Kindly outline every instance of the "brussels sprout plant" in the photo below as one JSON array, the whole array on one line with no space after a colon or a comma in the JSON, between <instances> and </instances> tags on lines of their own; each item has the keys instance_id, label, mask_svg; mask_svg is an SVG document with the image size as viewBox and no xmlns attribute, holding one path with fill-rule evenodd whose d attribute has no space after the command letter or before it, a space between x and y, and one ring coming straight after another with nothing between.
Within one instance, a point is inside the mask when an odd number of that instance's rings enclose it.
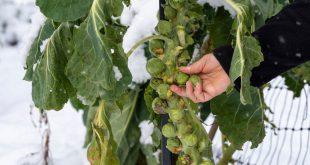
<instances>
[{"instance_id":1,"label":"brussels sprout plant","mask_svg":"<svg viewBox=\"0 0 310 165\"><path fill-rule=\"evenodd\" d=\"M130 0L74 0L70 1L58 0L35 0L41 11L47 18L30 49L26 63L26 74L24 79L32 82L32 96L35 106L42 110L61 110L67 102L71 103L76 110L83 110L85 123L87 130L85 145L88 149L88 159L91 164L100 165L123 164L135 164L139 161L148 164L159 163L153 153L163 145L160 140L162 135L167 138L166 146L169 151L178 155L177 164L195 164L209 165L215 163L212 152L212 142L203 124L204 116L208 115L205 104L197 104L186 98L174 94L170 89L170 85L184 86L188 81L197 86L201 81L199 75L188 75L179 71L180 66L186 66L218 47L229 44L235 48L230 71L231 80L234 81L239 78L241 82L240 92L231 87L226 93L219 96L211 101L211 113L215 116L215 120L223 136L223 156L218 164L226 164L232 161L232 154L237 150L241 150L244 143L250 141L254 147L261 143L265 135L264 123L266 119L263 111L268 108L264 102L262 90L250 86L251 70L263 61L261 49L255 38L250 35L254 30L262 25L264 21L274 15L288 2L284 0L267 1L263 0L218 0L233 11L232 15L222 7L212 8L209 3L202 3L195 0L168 0L163 4L161 13L163 17L159 19L154 35L145 38L135 44L131 50L125 52L122 47L122 42L128 27L121 24L119 18L123 11L125 5L130 6ZM145 45L148 59L146 69L151 76L150 80L143 84L136 84L132 82L132 76L128 67L128 58L139 45ZM153 144L146 144L139 141L141 134L139 124L145 120L150 120L155 127L152 134ZM286 75L291 78L300 73L301 67ZM168 122L161 128L162 117L163 113L169 117ZM40 51L42 43L46 42L44 50ZM159 159L163 157L161 152Z\"/></svg>"}]
</instances>

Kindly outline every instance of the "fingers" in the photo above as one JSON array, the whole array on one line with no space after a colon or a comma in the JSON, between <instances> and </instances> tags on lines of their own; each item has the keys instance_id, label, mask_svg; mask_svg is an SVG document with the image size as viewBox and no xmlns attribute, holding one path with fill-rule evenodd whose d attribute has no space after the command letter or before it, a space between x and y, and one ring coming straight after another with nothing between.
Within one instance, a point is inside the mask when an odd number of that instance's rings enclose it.
<instances>
[{"instance_id":1,"label":"fingers","mask_svg":"<svg viewBox=\"0 0 310 165\"><path fill-rule=\"evenodd\" d=\"M179 87L175 85L171 85L170 90L178 95L182 97L186 97L186 92L185 88Z\"/></svg>"},{"instance_id":2,"label":"fingers","mask_svg":"<svg viewBox=\"0 0 310 165\"><path fill-rule=\"evenodd\" d=\"M187 97L193 101L193 102L198 103L206 102L212 99L213 97L213 96L204 91L201 83L199 84L195 87L193 87L192 83L188 81L185 88L179 87L175 85L172 85L169 89L178 95L182 97Z\"/></svg>"},{"instance_id":3,"label":"fingers","mask_svg":"<svg viewBox=\"0 0 310 165\"><path fill-rule=\"evenodd\" d=\"M203 90L202 84L201 83L197 85L194 90L194 94L197 99L198 102L206 102L212 99L213 97L211 95L204 91Z\"/></svg>"},{"instance_id":4,"label":"fingers","mask_svg":"<svg viewBox=\"0 0 310 165\"><path fill-rule=\"evenodd\" d=\"M203 70L207 61L208 57L208 55L206 55L199 60L189 66L184 67L180 67L180 71L188 74L194 74L201 73Z\"/></svg>"},{"instance_id":5,"label":"fingers","mask_svg":"<svg viewBox=\"0 0 310 165\"><path fill-rule=\"evenodd\" d=\"M192 83L188 81L186 84L186 97L187 97L193 101L193 102L198 103L198 100L194 93L194 91Z\"/></svg>"}]
</instances>

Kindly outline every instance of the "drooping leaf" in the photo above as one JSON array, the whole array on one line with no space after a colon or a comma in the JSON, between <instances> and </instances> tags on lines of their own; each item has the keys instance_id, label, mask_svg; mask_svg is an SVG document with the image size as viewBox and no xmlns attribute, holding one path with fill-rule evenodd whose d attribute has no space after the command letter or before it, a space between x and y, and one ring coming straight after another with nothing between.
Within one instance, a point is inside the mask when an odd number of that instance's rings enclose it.
<instances>
[{"instance_id":1,"label":"drooping leaf","mask_svg":"<svg viewBox=\"0 0 310 165\"><path fill-rule=\"evenodd\" d=\"M88 159L92 165L100 165L119 164L119 157L118 159L116 148L117 150L117 145L114 139L111 126L109 121L107 117L107 113L111 111L110 107L110 103L102 100L99 105L96 111L96 114L92 124L93 135L91 144L88 149L87 156L88 154Z\"/></svg>"},{"instance_id":2,"label":"drooping leaf","mask_svg":"<svg viewBox=\"0 0 310 165\"><path fill-rule=\"evenodd\" d=\"M42 0L36 0L36 4L40 9L43 14L47 17L59 22L72 21L76 20L86 15L88 12L92 3L92 0Z\"/></svg>"},{"instance_id":3,"label":"drooping leaf","mask_svg":"<svg viewBox=\"0 0 310 165\"><path fill-rule=\"evenodd\" d=\"M49 19L45 21L45 22L39 31L38 35L37 36L32 44L27 56L26 63L26 73L24 77L24 80L29 81L31 81L33 76L34 68L35 70L35 65L38 61L42 55L41 49L40 47L45 45L42 45L44 41L50 37L56 29L57 27L54 26L52 21Z\"/></svg>"},{"instance_id":4,"label":"drooping leaf","mask_svg":"<svg viewBox=\"0 0 310 165\"><path fill-rule=\"evenodd\" d=\"M115 141L117 145L117 151L120 158L123 162L125 157L129 154L132 143L136 143L138 141L130 141L129 137L126 135L131 132L130 128L134 130L139 128L138 127L138 123L135 123L133 117L134 117L137 100L139 95L139 91L131 91L130 93L123 95L119 100L123 102L122 109L119 109L115 104L113 110L108 115ZM137 133L138 136L135 136L138 140L140 133ZM132 128L135 127L137 128Z\"/></svg>"},{"instance_id":5,"label":"drooping leaf","mask_svg":"<svg viewBox=\"0 0 310 165\"><path fill-rule=\"evenodd\" d=\"M259 43L254 37L244 36L242 39L240 47L237 45L235 48L231 64L230 75L230 76L233 82L234 81L238 78L241 77L241 81L240 98L242 103L245 104L249 103L250 104L252 103L250 87L250 80L252 73L252 69L258 66L264 60L263 57Z\"/></svg>"},{"instance_id":6,"label":"drooping leaf","mask_svg":"<svg viewBox=\"0 0 310 165\"><path fill-rule=\"evenodd\" d=\"M74 36L75 50L74 55L70 58L66 72L67 75L73 85L77 90L77 94L85 99L90 105L94 103L98 97L104 99L113 100L121 96L131 81L131 75L127 65L127 60L124 52L121 46L123 31L124 33L125 28L119 25L117 21L111 18L111 14L116 17L120 15L124 5L119 0L114 2L101 0L95 0L92 5L91 9L85 23L82 24L79 28L74 31Z\"/></svg>"},{"instance_id":7,"label":"drooping leaf","mask_svg":"<svg viewBox=\"0 0 310 165\"><path fill-rule=\"evenodd\" d=\"M45 49L41 57L35 70L33 75L32 86L32 94L33 100L36 106L41 109L49 110L53 109L58 110L62 109L63 105L67 102L69 97L74 95L75 92L66 76L65 76L64 72L67 62L67 57L70 52L72 52L72 47L69 47L70 43L71 33L69 24L63 22L53 34L47 42Z\"/></svg>"},{"instance_id":8,"label":"drooping leaf","mask_svg":"<svg viewBox=\"0 0 310 165\"><path fill-rule=\"evenodd\" d=\"M265 136L264 117L264 110L267 108L263 100L262 95L258 89L251 87L252 98L254 103L252 104L243 105L240 101L240 94L235 90L227 95L223 94L215 98L211 102L211 108L212 112L215 116L217 122L221 131L228 139L237 149L241 149L244 143L248 141L252 141L252 148L257 147L261 143Z\"/></svg>"}]
</instances>

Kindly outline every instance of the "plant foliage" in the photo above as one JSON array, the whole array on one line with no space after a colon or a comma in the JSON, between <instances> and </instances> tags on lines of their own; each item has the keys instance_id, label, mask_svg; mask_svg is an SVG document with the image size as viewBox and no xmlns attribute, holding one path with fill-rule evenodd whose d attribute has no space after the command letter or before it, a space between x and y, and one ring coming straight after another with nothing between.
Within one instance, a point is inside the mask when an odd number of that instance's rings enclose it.
<instances>
[{"instance_id":1,"label":"plant foliage","mask_svg":"<svg viewBox=\"0 0 310 165\"><path fill-rule=\"evenodd\" d=\"M224 8L214 9L207 4L201 5L195 0L166 0L164 7L164 19L159 21L154 35L141 40L126 54L121 46L127 27L121 24L119 19L125 5L131 5L129 0L74 0L70 1L58 0L37 0L36 4L47 18L32 45L27 58L25 80L32 82L32 97L36 107L45 110L61 110L69 100L75 109L84 110L84 122L87 128L85 147L88 147L88 158L91 164L101 165L120 164L134 164L138 161L142 164L158 164L159 160L152 154L161 146L160 139L161 133L159 125L161 119L158 114L169 113L169 123L163 127L162 132L168 139L166 147L173 153L179 154L178 164L213 164L211 141L198 116L200 111L204 120L210 112L215 115L216 120L222 133L231 144L227 150L230 156L246 142L251 140L253 148L260 144L265 136L264 123L265 118L264 113L266 107L261 90L250 86L251 70L263 61L263 57L259 43L251 34L256 28L263 25L266 20L278 12L287 2L283 0L273 0L269 1L261 0L224 0L236 11L236 17L232 17ZM195 84L200 81L198 75L187 75L179 72L177 68L188 64L215 48L229 43L235 48L230 71L232 81L241 79L241 88L240 92L233 90L214 99L211 103L211 111L208 104L199 105L172 93L169 89L170 84L184 85L188 80ZM137 46L148 42L147 47L150 58L146 67L152 78L149 82L129 88L132 81L132 77L127 65L128 58ZM298 96L304 84L309 83L309 77L306 70L309 66L305 64L285 74L287 86ZM151 120L155 126L152 136L153 144L144 144L139 141L141 134L139 124L144 120Z\"/></svg>"}]
</instances>

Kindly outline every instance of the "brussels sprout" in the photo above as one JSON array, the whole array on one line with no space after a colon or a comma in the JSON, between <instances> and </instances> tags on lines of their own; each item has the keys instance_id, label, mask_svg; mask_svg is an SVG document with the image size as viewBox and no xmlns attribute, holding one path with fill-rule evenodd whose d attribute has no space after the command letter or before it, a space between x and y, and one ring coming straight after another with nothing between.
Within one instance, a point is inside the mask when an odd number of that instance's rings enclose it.
<instances>
[{"instance_id":1,"label":"brussels sprout","mask_svg":"<svg viewBox=\"0 0 310 165\"><path fill-rule=\"evenodd\" d=\"M156 114L165 114L165 111L164 111L167 107L167 105L164 101L159 98L155 98L152 103L152 108Z\"/></svg>"},{"instance_id":2,"label":"brussels sprout","mask_svg":"<svg viewBox=\"0 0 310 165\"><path fill-rule=\"evenodd\" d=\"M179 66L180 64L182 66L187 65L191 58L188 52L189 51L183 51L180 55L178 59Z\"/></svg>"},{"instance_id":3,"label":"brussels sprout","mask_svg":"<svg viewBox=\"0 0 310 165\"><path fill-rule=\"evenodd\" d=\"M150 85L152 88L152 89L156 90L159 85L163 83L164 82L160 79L153 78L152 80L151 78Z\"/></svg>"},{"instance_id":4,"label":"brussels sprout","mask_svg":"<svg viewBox=\"0 0 310 165\"><path fill-rule=\"evenodd\" d=\"M164 9L164 13L167 19L171 20L175 18L177 14L177 11L171 7L170 6L166 6Z\"/></svg>"},{"instance_id":5,"label":"brussels sprout","mask_svg":"<svg viewBox=\"0 0 310 165\"><path fill-rule=\"evenodd\" d=\"M190 157L187 155L183 154L183 155L178 156L177 165L179 165L190 164Z\"/></svg>"},{"instance_id":6,"label":"brussels sprout","mask_svg":"<svg viewBox=\"0 0 310 165\"><path fill-rule=\"evenodd\" d=\"M173 95L172 91L170 90L170 86L167 84L160 84L157 88L156 90L160 98L165 99L167 99Z\"/></svg>"},{"instance_id":7,"label":"brussels sprout","mask_svg":"<svg viewBox=\"0 0 310 165\"><path fill-rule=\"evenodd\" d=\"M185 32L185 28L182 26L177 26L177 34L179 39L180 45L184 47L186 43L186 38L185 37L186 33Z\"/></svg>"},{"instance_id":8,"label":"brussels sprout","mask_svg":"<svg viewBox=\"0 0 310 165\"><path fill-rule=\"evenodd\" d=\"M198 151L195 147L188 146L184 146L183 149L184 153L190 156L190 159L192 163L190 164L198 164L200 159L200 155Z\"/></svg>"},{"instance_id":9,"label":"brussels sprout","mask_svg":"<svg viewBox=\"0 0 310 165\"><path fill-rule=\"evenodd\" d=\"M177 109L170 109L169 111L169 115L171 120L176 123L180 122L184 117L185 115L183 110Z\"/></svg>"},{"instance_id":10,"label":"brussels sprout","mask_svg":"<svg viewBox=\"0 0 310 165\"><path fill-rule=\"evenodd\" d=\"M169 124L165 124L162 129L162 132L164 136L168 138L172 138L176 137L176 131L174 125L171 123L167 123Z\"/></svg>"},{"instance_id":11,"label":"brussels sprout","mask_svg":"<svg viewBox=\"0 0 310 165\"><path fill-rule=\"evenodd\" d=\"M172 25L171 23L167 21L162 20L160 21L159 22L156 28L159 33L163 35L169 35L171 33L172 29Z\"/></svg>"},{"instance_id":12,"label":"brussels sprout","mask_svg":"<svg viewBox=\"0 0 310 165\"><path fill-rule=\"evenodd\" d=\"M182 138L184 136L192 132L192 127L191 125L186 123L187 122L183 122L177 125L177 132L178 136Z\"/></svg>"},{"instance_id":13,"label":"brussels sprout","mask_svg":"<svg viewBox=\"0 0 310 165\"><path fill-rule=\"evenodd\" d=\"M201 80L199 76L197 75L192 75L191 77L190 75L189 81L195 86L201 83Z\"/></svg>"},{"instance_id":14,"label":"brussels sprout","mask_svg":"<svg viewBox=\"0 0 310 165\"><path fill-rule=\"evenodd\" d=\"M197 144L198 140L197 136L194 134L189 134L185 136L184 137L182 140L183 144L187 146L195 146Z\"/></svg>"},{"instance_id":15,"label":"brussels sprout","mask_svg":"<svg viewBox=\"0 0 310 165\"><path fill-rule=\"evenodd\" d=\"M179 10L182 8L182 3L184 3L184 0L168 0L169 3L171 7L172 7Z\"/></svg>"},{"instance_id":16,"label":"brussels sprout","mask_svg":"<svg viewBox=\"0 0 310 165\"><path fill-rule=\"evenodd\" d=\"M152 54L156 56L159 56L163 54L164 52L164 42L160 40L151 40L149 43L149 49Z\"/></svg>"},{"instance_id":17,"label":"brussels sprout","mask_svg":"<svg viewBox=\"0 0 310 165\"><path fill-rule=\"evenodd\" d=\"M205 139L201 140L198 144L198 148L199 152L203 152L208 146L209 145L207 141Z\"/></svg>"},{"instance_id":18,"label":"brussels sprout","mask_svg":"<svg viewBox=\"0 0 310 165\"><path fill-rule=\"evenodd\" d=\"M181 72L179 72L176 77L176 81L178 85L185 85L189 78L190 77L186 74Z\"/></svg>"},{"instance_id":19,"label":"brussels sprout","mask_svg":"<svg viewBox=\"0 0 310 165\"><path fill-rule=\"evenodd\" d=\"M214 165L212 161L209 159L204 159L201 163L201 165Z\"/></svg>"},{"instance_id":20,"label":"brussels sprout","mask_svg":"<svg viewBox=\"0 0 310 165\"><path fill-rule=\"evenodd\" d=\"M181 144L180 146L180 141L176 138L170 138L168 139L167 140L167 146L166 146L168 149L169 150L173 153L178 154L182 149Z\"/></svg>"},{"instance_id":21,"label":"brussels sprout","mask_svg":"<svg viewBox=\"0 0 310 165\"><path fill-rule=\"evenodd\" d=\"M187 35L186 38L186 43L187 45L191 45L194 44L195 41L194 40L190 35Z\"/></svg>"},{"instance_id":22,"label":"brussels sprout","mask_svg":"<svg viewBox=\"0 0 310 165\"><path fill-rule=\"evenodd\" d=\"M153 76L158 76L158 74L162 73L165 69L165 65L160 59L156 58L154 58L150 59L147 63L147 71Z\"/></svg>"}]
</instances>

